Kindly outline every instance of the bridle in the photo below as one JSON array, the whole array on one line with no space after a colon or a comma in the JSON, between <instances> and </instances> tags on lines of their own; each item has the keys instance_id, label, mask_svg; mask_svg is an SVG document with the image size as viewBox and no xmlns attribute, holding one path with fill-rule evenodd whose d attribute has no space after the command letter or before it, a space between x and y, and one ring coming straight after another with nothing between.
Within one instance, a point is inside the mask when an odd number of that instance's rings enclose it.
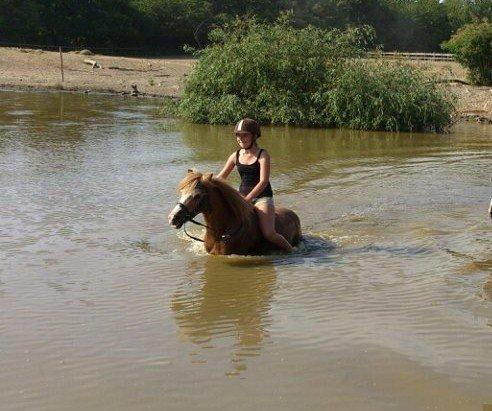
<instances>
[{"instance_id":1,"label":"bridle","mask_svg":"<svg viewBox=\"0 0 492 411\"><path fill-rule=\"evenodd\" d=\"M188 208L183 203L179 202L176 204L185 212L184 218L185 220L183 224L183 229L185 234L190 238L200 242L204 243L204 240L194 236L188 233L186 229L186 223L189 222L206 228L216 233L218 231L207 225L195 220L194 218L198 213L194 214L188 210ZM220 235L221 240L226 241L239 231L240 227L238 227L233 233Z\"/></svg>"},{"instance_id":2,"label":"bridle","mask_svg":"<svg viewBox=\"0 0 492 411\"><path fill-rule=\"evenodd\" d=\"M187 222L191 222L197 225L204 227L213 231L215 232L217 231L207 225L194 220L194 218L198 213L194 215L188 209L183 203L179 202L177 204L180 208L180 209L184 211L185 215L184 216L185 220L183 224L183 229L185 234L189 237L195 240L200 242L204 242L204 240L189 234L186 229L186 224Z\"/></svg>"}]
</instances>

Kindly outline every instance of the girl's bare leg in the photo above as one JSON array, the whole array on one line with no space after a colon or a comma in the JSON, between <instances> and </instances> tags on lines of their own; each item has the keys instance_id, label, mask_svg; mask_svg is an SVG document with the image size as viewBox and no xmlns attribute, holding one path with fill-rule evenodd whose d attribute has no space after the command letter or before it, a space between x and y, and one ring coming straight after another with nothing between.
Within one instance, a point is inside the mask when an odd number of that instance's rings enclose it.
<instances>
[{"instance_id":1,"label":"girl's bare leg","mask_svg":"<svg viewBox=\"0 0 492 411\"><path fill-rule=\"evenodd\" d=\"M259 218L260 228L264 237L269 241L273 243L285 251L292 252L293 248L287 240L280 234L276 232L275 227L275 210L273 205L263 202L255 205L256 212Z\"/></svg>"}]
</instances>

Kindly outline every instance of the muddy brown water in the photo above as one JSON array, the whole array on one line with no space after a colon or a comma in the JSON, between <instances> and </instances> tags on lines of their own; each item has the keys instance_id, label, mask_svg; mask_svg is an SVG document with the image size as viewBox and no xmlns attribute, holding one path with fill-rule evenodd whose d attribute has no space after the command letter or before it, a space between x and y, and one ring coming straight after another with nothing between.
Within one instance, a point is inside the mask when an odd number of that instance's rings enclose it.
<instances>
[{"instance_id":1,"label":"muddy brown water","mask_svg":"<svg viewBox=\"0 0 492 411\"><path fill-rule=\"evenodd\" d=\"M305 238L293 255L211 257L167 224L166 216L177 200L176 186L188 167L218 172L227 155L235 149L231 128L181 124L155 116L157 101L64 94L1 92L0 113L0 410L35 410L328 409L353 410L481 410L492 402L492 279L491 221L486 214L491 191L492 127L468 124L458 126L448 135L375 133L287 128L265 128L260 143L272 154L272 181L277 203L294 209L301 218Z\"/></svg>"}]
</instances>

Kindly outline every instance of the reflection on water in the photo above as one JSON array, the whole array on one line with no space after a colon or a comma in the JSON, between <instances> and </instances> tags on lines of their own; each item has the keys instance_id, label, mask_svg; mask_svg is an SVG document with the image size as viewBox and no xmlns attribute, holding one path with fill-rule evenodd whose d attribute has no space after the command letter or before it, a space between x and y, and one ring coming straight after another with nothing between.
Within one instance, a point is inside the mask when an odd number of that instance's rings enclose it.
<instances>
[{"instance_id":1,"label":"reflection on water","mask_svg":"<svg viewBox=\"0 0 492 411\"><path fill-rule=\"evenodd\" d=\"M261 258L216 258L205 255L202 247L167 225L166 216L177 200L177 185L187 168L218 172L227 156L236 149L231 127L190 125L154 116L157 101L125 98L54 93L3 93L0 108L0 402L2 410L217 409L327 409L382 410L403 409L474 410L491 401L492 341L491 221L486 212L490 199L490 166L492 158L492 127L470 124L458 126L450 135L387 133L264 127L260 142L273 156L272 179L277 204L293 208L302 220L304 239L292 255L276 254Z\"/></svg>"},{"instance_id":2,"label":"reflection on water","mask_svg":"<svg viewBox=\"0 0 492 411\"><path fill-rule=\"evenodd\" d=\"M179 329L179 334L184 341L189 341L205 349L219 348L226 357L230 358L232 370L227 372L228 375L235 375L246 369L246 358L258 356L268 334L267 329L271 321L268 314L273 294L276 278L276 272L273 264L266 259L233 257L228 258L208 257L203 267L203 262L192 261L189 265L184 281L172 298L171 304ZM219 339L223 342L215 344L213 339ZM233 339L224 346L224 340Z\"/></svg>"},{"instance_id":3,"label":"reflection on water","mask_svg":"<svg viewBox=\"0 0 492 411\"><path fill-rule=\"evenodd\" d=\"M365 132L353 130L319 129L298 129L277 127L273 128L264 128L259 144L275 154L273 165L278 173L312 172L313 176L309 175L302 175L310 180L317 174L323 174L321 169L310 169L311 166L321 162L329 161L334 169L351 161L355 163L363 157L368 164L374 163L374 157L382 156L390 164L396 164L410 157L425 156L427 160L432 160L432 153L450 149L454 143L451 135L392 133ZM237 149L231 126L217 126L184 124L182 128L184 143L193 150L194 157L197 162L210 161L223 162L229 154Z\"/></svg>"}]
</instances>

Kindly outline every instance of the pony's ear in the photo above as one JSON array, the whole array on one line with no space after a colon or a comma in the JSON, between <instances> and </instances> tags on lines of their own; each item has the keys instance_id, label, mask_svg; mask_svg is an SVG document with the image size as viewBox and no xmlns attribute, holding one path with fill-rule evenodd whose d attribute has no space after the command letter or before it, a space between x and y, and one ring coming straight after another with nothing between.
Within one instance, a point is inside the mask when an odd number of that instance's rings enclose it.
<instances>
[{"instance_id":1,"label":"pony's ear","mask_svg":"<svg viewBox=\"0 0 492 411\"><path fill-rule=\"evenodd\" d=\"M213 173L207 173L203 175L202 179L205 181L210 181L212 179L213 175Z\"/></svg>"},{"instance_id":2,"label":"pony's ear","mask_svg":"<svg viewBox=\"0 0 492 411\"><path fill-rule=\"evenodd\" d=\"M188 175L189 173L193 173L196 171L192 169L188 169L187 171Z\"/></svg>"}]
</instances>

